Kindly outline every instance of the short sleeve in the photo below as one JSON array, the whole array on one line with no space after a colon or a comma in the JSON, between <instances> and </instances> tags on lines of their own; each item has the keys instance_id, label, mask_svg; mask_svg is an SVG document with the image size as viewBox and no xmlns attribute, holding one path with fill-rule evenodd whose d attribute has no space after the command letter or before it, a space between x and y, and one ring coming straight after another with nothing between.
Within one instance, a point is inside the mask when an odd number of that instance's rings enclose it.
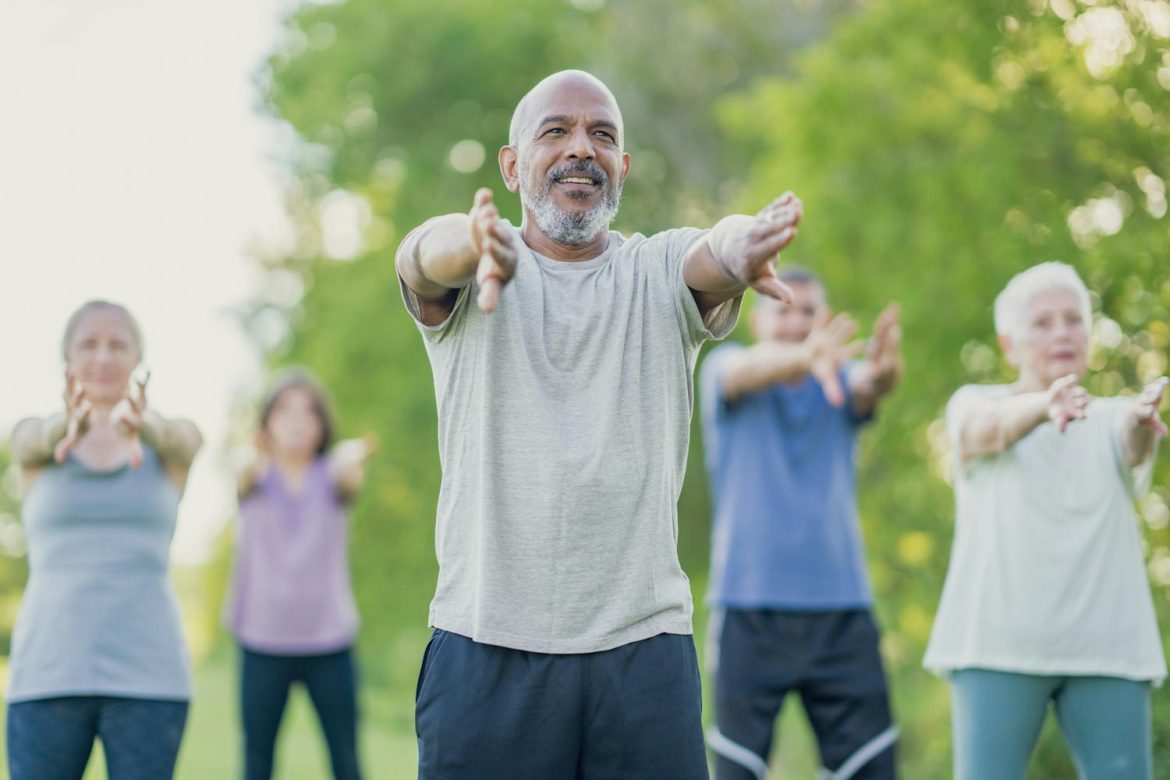
<instances>
[{"instance_id":1,"label":"short sleeve","mask_svg":"<svg viewBox=\"0 0 1170 780\"><path fill-rule=\"evenodd\" d=\"M689 227L665 231L652 237L651 242L663 242L670 276L675 287L675 299L678 313L689 343L695 347L710 339L721 340L729 334L736 324L742 301L742 295L737 296L713 308L705 317L701 315L693 293L686 283L684 276L684 262L691 248L708 234L709 230Z\"/></svg>"},{"instance_id":2,"label":"short sleeve","mask_svg":"<svg viewBox=\"0 0 1170 780\"><path fill-rule=\"evenodd\" d=\"M976 385L963 386L953 394L947 403L944 416L947 438L953 452L958 454L962 429L973 407L987 400L988 396L986 389Z\"/></svg>"},{"instance_id":3,"label":"short sleeve","mask_svg":"<svg viewBox=\"0 0 1170 780\"><path fill-rule=\"evenodd\" d=\"M450 333L456 330L465 317L476 286L474 282L466 287L459 289L452 310L442 323L430 326L422 321L419 298L406 284L400 275L396 272L403 301L406 309L425 339L430 342L439 342ZM432 219L411 231L403 240L402 245L406 250L413 252L422 230L435 220Z\"/></svg>"}]
</instances>

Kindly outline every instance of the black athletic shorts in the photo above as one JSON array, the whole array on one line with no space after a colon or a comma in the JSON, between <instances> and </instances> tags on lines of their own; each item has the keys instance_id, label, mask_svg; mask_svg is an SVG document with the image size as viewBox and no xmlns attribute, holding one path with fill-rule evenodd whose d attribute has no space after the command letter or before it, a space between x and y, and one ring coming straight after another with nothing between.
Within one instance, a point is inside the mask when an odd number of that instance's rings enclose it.
<instances>
[{"instance_id":1,"label":"black athletic shorts","mask_svg":"<svg viewBox=\"0 0 1170 780\"><path fill-rule=\"evenodd\" d=\"M419 780L708 780L701 721L701 688L693 638L689 635L662 634L607 651L583 654L540 654L478 643L462 635L436 629L424 655L416 696L416 730L419 739Z\"/></svg>"},{"instance_id":2,"label":"black athletic shorts","mask_svg":"<svg viewBox=\"0 0 1170 780\"><path fill-rule=\"evenodd\" d=\"M716 757L716 780L765 780L775 721L785 697L790 691L800 696L819 746L825 780L886 780L896 777L894 747L898 733L891 720L887 684L878 647L878 632L868 609L808 612L728 609L714 611L711 615L708 658L715 673L716 725L708 731L707 740Z\"/></svg>"}]
</instances>

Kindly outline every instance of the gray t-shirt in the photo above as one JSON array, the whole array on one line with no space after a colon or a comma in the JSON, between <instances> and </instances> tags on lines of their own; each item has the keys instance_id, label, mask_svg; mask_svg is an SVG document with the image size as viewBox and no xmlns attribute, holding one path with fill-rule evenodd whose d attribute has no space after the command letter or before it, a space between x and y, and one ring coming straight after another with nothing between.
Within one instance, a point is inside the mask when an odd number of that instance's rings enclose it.
<instances>
[{"instance_id":1,"label":"gray t-shirt","mask_svg":"<svg viewBox=\"0 0 1170 780\"><path fill-rule=\"evenodd\" d=\"M682 276L683 257L705 231L687 227L647 237L612 232L606 253L581 263L550 260L523 247L514 279L503 290L496 312L487 316L476 307L476 285L460 290L453 313L439 326L422 325L414 295L402 284L405 303L422 332L433 370L439 418L439 450L443 474L437 514L436 548L440 571L429 624L480 642L533 652L578 653L601 651L663 633L691 634L692 597L677 556L677 502L684 475L693 397L693 371L699 347L706 338L725 336L735 324L741 298L723 303L703 318Z\"/></svg>"},{"instance_id":2,"label":"gray t-shirt","mask_svg":"<svg viewBox=\"0 0 1170 780\"><path fill-rule=\"evenodd\" d=\"M106 696L187 701L191 695L189 661L177 601L168 577L169 554L180 496L153 447L144 446L142 466L134 470L127 464L111 470L92 470L71 454L62 463L46 466L28 493L22 511L29 552L29 576L14 629L6 697L10 703L65 696Z\"/></svg>"}]
</instances>

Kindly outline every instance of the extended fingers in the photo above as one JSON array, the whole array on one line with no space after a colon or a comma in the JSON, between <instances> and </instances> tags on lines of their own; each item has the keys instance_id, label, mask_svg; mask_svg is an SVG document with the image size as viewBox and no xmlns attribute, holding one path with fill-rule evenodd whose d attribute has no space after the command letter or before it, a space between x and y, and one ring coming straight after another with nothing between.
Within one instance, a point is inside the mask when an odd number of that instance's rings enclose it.
<instances>
[{"instance_id":1,"label":"extended fingers","mask_svg":"<svg viewBox=\"0 0 1170 780\"><path fill-rule=\"evenodd\" d=\"M502 288L502 284L497 277L488 277L481 283L477 299L477 304L482 311L486 313L491 313L495 311Z\"/></svg>"},{"instance_id":2,"label":"extended fingers","mask_svg":"<svg viewBox=\"0 0 1170 780\"><path fill-rule=\"evenodd\" d=\"M1142 402L1148 402L1154 404L1156 408L1160 403L1168 384L1170 384L1170 378L1162 377L1146 385L1141 395Z\"/></svg>"},{"instance_id":3,"label":"extended fingers","mask_svg":"<svg viewBox=\"0 0 1170 780\"><path fill-rule=\"evenodd\" d=\"M790 191L789 191L776 198L765 206L758 214L764 217L781 212L787 211L794 214L798 219L803 209L803 203L800 198Z\"/></svg>"},{"instance_id":4,"label":"extended fingers","mask_svg":"<svg viewBox=\"0 0 1170 780\"><path fill-rule=\"evenodd\" d=\"M770 262L774 256L786 247L795 238L797 231L794 226L787 226L775 232L771 232L754 240L755 245L750 251L752 256L765 259Z\"/></svg>"},{"instance_id":5,"label":"extended fingers","mask_svg":"<svg viewBox=\"0 0 1170 780\"><path fill-rule=\"evenodd\" d=\"M486 313L490 313L495 311L503 284L503 277L504 271L490 252L485 251L481 257L477 270L476 279L480 289L477 298L477 303L480 309Z\"/></svg>"},{"instance_id":6,"label":"extended fingers","mask_svg":"<svg viewBox=\"0 0 1170 780\"><path fill-rule=\"evenodd\" d=\"M473 209L480 209L487 205L492 203L493 199L493 194L491 188L483 187L478 189L473 197Z\"/></svg>"},{"instance_id":7,"label":"extended fingers","mask_svg":"<svg viewBox=\"0 0 1170 780\"><path fill-rule=\"evenodd\" d=\"M485 232L482 247L482 253L477 270L476 279L480 289L477 299L477 303L482 311L489 313L494 312L504 285L514 276L518 253L512 232L498 218Z\"/></svg>"},{"instance_id":8,"label":"extended fingers","mask_svg":"<svg viewBox=\"0 0 1170 780\"><path fill-rule=\"evenodd\" d=\"M68 453L75 445L82 435L82 425L92 412L92 402L83 399L78 406L72 411L67 424L65 436L57 444L54 449L54 461L60 463L64 461Z\"/></svg>"},{"instance_id":9,"label":"extended fingers","mask_svg":"<svg viewBox=\"0 0 1170 780\"><path fill-rule=\"evenodd\" d=\"M1075 387L1070 400L1073 416L1077 419L1081 419L1085 417L1090 398L1086 390L1081 387Z\"/></svg>"},{"instance_id":10,"label":"extended fingers","mask_svg":"<svg viewBox=\"0 0 1170 780\"><path fill-rule=\"evenodd\" d=\"M802 205L797 201L778 205L769 206L760 212L756 227L761 235L777 232L786 227L794 227L798 225L802 216Z\"/></svg>"},{"instance_id":11,"label":"extended fingers","mask_svg":"<svg viewBox=\"0 0 1170 780\"><path fill-rule=\"evenodd\" d=\"M70 411L76 410L86 399L86 392L83 383L75 383L67 403Z\"/></svg>"},{"instance_id":12,"label":"extended fingers","mask_svg":"<svg viewBox=\"0 0 1170 780\"><path fill-rule=\"evenodd\" d=\"M501 221L497 221L487 235L484 250L492 255L495 260L502 265L510 272L514 267L518 257L518 253L512 232Z\"/></svg>"},{"instance_id":13,"label":"extended fingers","mask_svg":"<svg viewBox=\"0 0 1170 780\"><path fill-rule=\"evenodd\" d=\"M151 372L147 368L140 379L136 379L135 383L137 388L137 399L133 404L137 412L141 412L147 407L147 386L151 377Z\"/></svg>"},{"instance_id":14,"label":"extended fingers","mask_svg":"<svg viewBox=\"0 0 1170 780\"><path fill-rule=\"evenodd\" d=\"M791 304L795 298L791 288L777 277L774 269L769 265L764 270L751 284L752 288L764 295L786 304Z\"/></svg>"}]
</instances>

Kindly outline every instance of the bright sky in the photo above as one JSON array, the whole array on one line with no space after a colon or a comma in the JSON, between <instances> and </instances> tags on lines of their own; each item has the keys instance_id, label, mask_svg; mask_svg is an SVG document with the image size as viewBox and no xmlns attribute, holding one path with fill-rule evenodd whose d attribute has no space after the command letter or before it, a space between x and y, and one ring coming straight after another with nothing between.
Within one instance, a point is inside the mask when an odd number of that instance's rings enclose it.
<instances>
[{"instance_id":1,"label":"bright sky","mask_svg":"<svg viewBox=\"0 0 1170 780\"><path fill-rule=\"evenodd\" d=\"M190 417L201 427L208 442L195 467L182 510L174 551L177 562L197 562L234 508L230 478L220 461L229 402L241 393L253 393L260 378L255 354L226 311L254 293L260 280L245 250L249 242L278 242L286 233L280 198L280 171L272 161L283 134L256 109L255 73L277 39L282 0L204 0L195 4L148 0L41 0L0 5L0 326L4 359L0 374L0 436L22 416L47 414L59 407L63 380L58 346L66 316L85 300L100 297L124 303L138 316L145 335L152 405L165 415Z\"/></svg>"}]
</instances>

